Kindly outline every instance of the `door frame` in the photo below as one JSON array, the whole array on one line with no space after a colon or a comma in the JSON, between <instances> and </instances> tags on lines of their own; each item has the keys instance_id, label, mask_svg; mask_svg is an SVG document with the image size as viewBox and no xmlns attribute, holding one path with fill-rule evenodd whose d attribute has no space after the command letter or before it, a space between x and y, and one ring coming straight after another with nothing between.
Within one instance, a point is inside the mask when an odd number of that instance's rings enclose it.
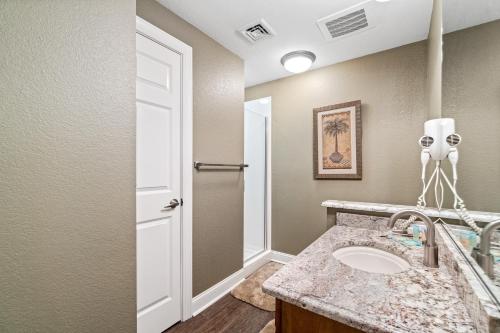
<instances>
[{"instance_id":1,"label":"door frame","mask_svg":"<svg viewBox=\"0 0 500 333\"><path fill-rule=\"evenodd\" d=\"M136 15L136 32L145 37L154 41L180 55L181 59L181 153L181 184L180 195L183 202L180 213L181 235L181 320L184 321L192 317L192 207L193 177L192 173L193 157L193 108L192 103L193 89L192 66L192 48L188 45L141 18Z\"/></svg>"},{"instance_id":2,"label":"door frame","mask_svg":"<svg viewBox=\"0 0 500 333\"><path fill-rule=\"evenodd\" d=\"M272 178L272 112L272 96L265 97L269 100L270 108L269 114L266 118L266 190L265 197L266 203L265 207L266 221L265 247L266 251L272 251Z\"/></svg>"}]
</instances>

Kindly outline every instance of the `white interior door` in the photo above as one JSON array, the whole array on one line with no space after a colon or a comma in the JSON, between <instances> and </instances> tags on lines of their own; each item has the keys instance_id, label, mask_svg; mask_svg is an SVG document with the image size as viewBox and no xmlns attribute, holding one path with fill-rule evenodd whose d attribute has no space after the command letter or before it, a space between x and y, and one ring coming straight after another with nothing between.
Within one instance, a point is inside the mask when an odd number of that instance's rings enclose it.
<instances>
[{"instance_id":1,"label":"white interior door","mask_svg":"<svg viewBox=\"0 0 500 333\"><path fill-rule=\"evenodd\" d=\"M180 206L176 207L176 202L181 202L180 193L180 152L181 142L180 138L181 64L180 55L157 43L139 34L136 34L137 75L136 84L137 125L136 184L137 260L137 318L138 332L153 333L161 332L181 319L181 276L180 249L181 243L180 220Z\"/></svg>"},{"instance_id":2,"label":"white interior door","mask_svg":"<svg viewBox=\"0 0 500 333\"><path fill-rule=\"evenodd\" d=\"M244 125L244 161L250 166L245 170L244 177L245 182L244 203L244 260L248 260L258 254L265 250L265 233L266 211L266 116L245 108Z\"/></svg>"}]
</instances>

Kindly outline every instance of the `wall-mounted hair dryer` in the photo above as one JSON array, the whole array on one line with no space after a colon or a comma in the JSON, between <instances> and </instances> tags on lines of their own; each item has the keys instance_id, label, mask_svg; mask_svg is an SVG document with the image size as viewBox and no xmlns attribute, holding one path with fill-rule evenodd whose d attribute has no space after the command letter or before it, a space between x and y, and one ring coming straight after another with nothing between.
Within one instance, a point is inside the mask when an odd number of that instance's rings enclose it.
<instances>
[{"instance_id":1,"label":"wall-mounted hair dryer","mask_svg":"<svg viewBox=\"0 0 500 333\"><path fill-rule=\"evenodd\" d=\"M461 141L461 137L455 131L455 121L451 118L439 118L426 121L424 124L424 135L419 139L419 143L422 148L421 155L422 171L421 178L423 185L422 194L418 197L417 209L422 210L426 205L426 201L425 197L430 185L434 182L434 191L437 208L441 210L444 196L444 188L442 180L443 178L454 196L454 208L458 214L476 233L480 234L481 230L469 215L463 201L458 194L456 189L456 185L458 178L457 170L458 156L458 151L457 147ZM453 177L451 182L441 167L442 161L448 159L452 167ZM427 182L426 180L426 168L430 160L434 160L436 164L433 172ZM405 229L417 218L412 216L403 227Z\"/></svg>"}]
</instances>

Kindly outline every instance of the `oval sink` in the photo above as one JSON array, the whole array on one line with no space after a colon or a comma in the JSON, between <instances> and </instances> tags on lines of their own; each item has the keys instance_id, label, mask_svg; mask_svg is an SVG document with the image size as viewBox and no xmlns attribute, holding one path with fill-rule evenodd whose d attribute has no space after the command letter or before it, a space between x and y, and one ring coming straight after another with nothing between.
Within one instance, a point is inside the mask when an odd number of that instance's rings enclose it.
<instances>
[{"instance_id":1,"label":"oval sink","mask_svg":"<svg viewBox=\"0 0 500 333\"><path fill-rule=\"evenodd\" d=\"M402 258L391 253L375 248L363 246L351 246L347 247L341 248L333 252L333 256L338 260L347 265L357 269L373 273L390 274L398 273L408 269L410 266L408 262Z\"/></svg>"}]
</instances>

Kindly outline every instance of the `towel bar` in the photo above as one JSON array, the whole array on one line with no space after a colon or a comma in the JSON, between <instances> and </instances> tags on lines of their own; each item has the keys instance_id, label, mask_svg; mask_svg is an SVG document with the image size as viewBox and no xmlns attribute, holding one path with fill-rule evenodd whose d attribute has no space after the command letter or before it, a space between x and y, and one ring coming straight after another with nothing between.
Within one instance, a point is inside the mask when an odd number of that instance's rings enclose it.
<instances>
[{"instance_id":1,"label":"towel bar","mask_svg":"<svg viewBox=\"0 0 500 333\"><path fill-rule=\"evenodd\" d=\"M232 169L237 168L241 170L242 170L250 165L241 163L239 164L232 164L212 163L203 163L195 160L194 164L194 168L198 170L207 170L207 168L203 168L201 167L206 167L210 168L214 170L222 170L227 167Z\"/></svg>"}]
</instances>

